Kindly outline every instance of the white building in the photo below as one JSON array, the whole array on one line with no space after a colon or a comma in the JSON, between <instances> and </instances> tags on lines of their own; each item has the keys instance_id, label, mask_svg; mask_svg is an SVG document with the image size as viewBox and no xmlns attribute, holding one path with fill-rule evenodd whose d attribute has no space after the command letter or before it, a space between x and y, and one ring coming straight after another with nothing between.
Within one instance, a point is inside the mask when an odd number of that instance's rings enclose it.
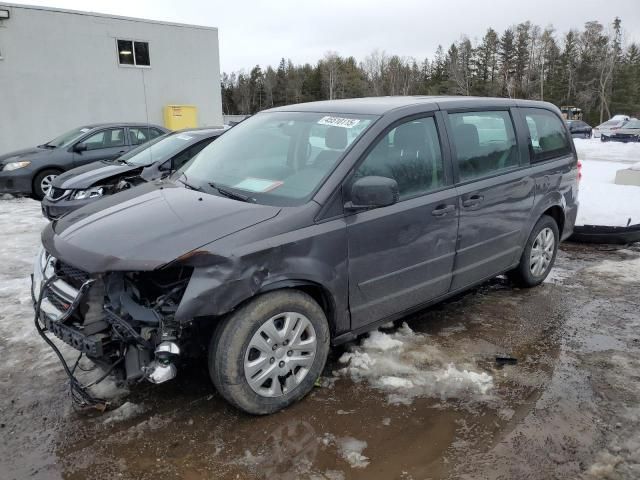
<instances>
[{"instance_id":1,"label":"white building","mask_svg":"<svg viewBox=\"0 0 640 480\"><path fill-rule=\"evenodd\" d=\"M45 142L70 129L85 124L108 122L148 122L163 125L163 108L167 105L194 105L197 109L198 126L222 126L218 34L216 28L177 24L91 13L4 3L0 0L0 154Z\"/></svg>"}]
</instances>

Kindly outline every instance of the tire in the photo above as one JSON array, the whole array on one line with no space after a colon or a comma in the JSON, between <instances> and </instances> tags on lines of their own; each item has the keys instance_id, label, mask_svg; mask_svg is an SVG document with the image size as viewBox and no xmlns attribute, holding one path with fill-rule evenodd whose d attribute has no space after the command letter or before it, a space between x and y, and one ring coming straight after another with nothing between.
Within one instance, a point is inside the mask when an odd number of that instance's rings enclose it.
<instances>
[{"instance_id":1,"label":"tire","mask_svg":"<svg viewBox=\"0 0 640 480\"><path fill-rule=\"evenodd\" d=\"M607 142L608 140L606 136L605 135L601 135L600 138L601 142Z\"/></svg>"},{"instance_id":2,"label":"tire","mask_svg":"<svg viewBox=\"0 0 640 480\"><path fill-rule=\"evenodd\" d=\"M545 280L554 264L559 243L559 230L556 222L551 216L543 215L536 224L526 242L519 264L515 269L508 273L508 277L518 286L526 288L530 288L539 285ZM533 246L542 242L542 251L538 262L534 263L534 257L532 254ZM553 235L553 244L550 248L545 245L549 232Z\"/></svg>"},{"instance_id":3,"label":"tire","mask_svg":"<svg viewBox=\"0 0 640 480\"><path fill-rule=\"evenodd\" d=\"M274 413L301 399L312 390L325 365L329 350L330 333L326 317L321 307L307 294L294 290L280 290L261 295L240 308L221 322L214 333L209 347L208 364L210 376L217 390L229 403L250 414L261 415ZM315 337L315 347L311 346ZM291 343L286 345L285 338Z\"/></svg>"},{"instance_id":4,"label":"tire","mask_svg":"<svg viewBox=\"0 0 640 480\"><path fill-rule=\"evenodd\" d=\"M43 187L43 183L50 183L55 177L61 173L59 170L53 169L46 169L41 171L35 176L33 180L32 191L32 197L37 200L41 200L45 197L46 193Z\"/></svg>"}]
</instances>

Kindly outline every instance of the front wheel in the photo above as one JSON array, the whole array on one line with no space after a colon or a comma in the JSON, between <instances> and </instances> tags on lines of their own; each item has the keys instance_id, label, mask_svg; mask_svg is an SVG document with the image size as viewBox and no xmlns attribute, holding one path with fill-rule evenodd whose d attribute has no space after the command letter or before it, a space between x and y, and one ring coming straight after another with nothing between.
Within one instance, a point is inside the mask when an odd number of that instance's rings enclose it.
<instances>
[{"instance_id":1,"label":"front wheel","mask_svg":"<svg viewBox=\"0 0 640 480\"><path fill-rule=\"evenodd\" d=\"M328 355L330 334L326 317L320 306L308 294L293 290L282 290L264 294L251 301L226 318L216 329L209 348L209 372L216 389L225 399L238 408L252 414L260 415L273 413L286 407L304 397L312 388L323 369Z\"/></svg>"},{"instance_id":2,"label":"front wheel","mask_svg":"<svg viewBox=\"0 0 640 480\"><path fill-rule=\"evenodd\" d=\"M557 253L559 241L559 230L556 221L549 216L543 215L538 221L534 227L528 239L521 257L519 265L512 271L508 275L511 280L519 286L528 288L536 286L542 283L548 275L554 263Z\"/></svg>"},{"instance_id":3,"label":"front wheel","mask_svg":"<svg viewBox=\"0 0 640 480\"><path fill-rule=\"evenodd\" d=\"M34 199L38 200L42 200L46 195L52 187L52 181L61 173L57 170L53 169L47 169L40 172L34 177L32 191L32 195Z\"/></svg>"}]
</instances>

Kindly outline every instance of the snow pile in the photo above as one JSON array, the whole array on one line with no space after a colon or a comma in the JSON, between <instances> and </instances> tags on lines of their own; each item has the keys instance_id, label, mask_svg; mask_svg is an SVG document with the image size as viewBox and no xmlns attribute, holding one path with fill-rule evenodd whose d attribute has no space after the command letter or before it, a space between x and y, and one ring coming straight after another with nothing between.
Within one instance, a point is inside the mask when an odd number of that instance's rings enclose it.
<instances>
[{"instance_id":1,"label":"snow pile","mask_svg":"<svg viewBox=\"0 0 640 480\"><path fill-rule=\"evenodd\" d=\"M444 400L449 398L480 399L484 398L493 386L493 377L484 372L479 373L472 370L472 366L459 367L438 348L428 335L413 332L405 322L396 332L389 334L378 331L373 332L358 346L351 347L349 351L344 353L338 361L346 366L335 372L339 375L347 376L358 382L366 380L372 387L387 393L389 402L393 404L410 404L417 397L432 397Z\"/></svg>"},{"instance_id":2,"label":"snow pile","mask_svg":"<svg viewBox=\"0 0 640 480\"><path fill-rule=\"evenodd\" d=\"M582 171L583 175L580 183L579 198L580 203L576 225L594 225L623 227L640 223L640 186L618 185L614 183L616 171L627 168L640 168L640 143L625 143L610 142L604 143L594 139L588 140L575 139L575 143L579 158L583 165Z\"/></svg>"},{"instance_id":3,"label":"snow pile","mask_svg":"<svg viewBox=\"0 0 640 480\"><path fill-rule=\"evenodd\" d=\"M352 437L343 437L337 438L331 434L325 434L325 435L322 441L325 446L334 445L337 447L339 455L353 468L366 468L370 463L369 458L362 454L367 447L369 443Z\"/></svg>"},{"instance_id":4,"label":"snow pile","mask_svg":"<svg viewBox=\"0 0 640 480\"><path fill-rule=\"evenodd\" d=\"M145 412L146 408L142 405L129 402L126 402L114 411L110 412L102 423L107 424L121 422L128 420L137 416Z\"/></svg>"},{"instance_id":5,"label":"snow pile","mask_svg":"<svg viewBox=\"0 0 640 480\"><path fill-rule=\"evenodd\" d=\"M580 160L590 160L616 162L620 162L630 164L636 163L640 157L640 143L630 142L631 143L613 142L602 142L598 139L574 139L574 143Z\"/></svg>"},{"instance_id":6,"label":"snow pile","mask_svg":"<svg viewBox=\"0 0 640 480\"><path fill-rule=\"evenodd\" d=\"M640 223L640 187L629 185L618 185L614 183L616 172L621 169L628 168L628 165L615 162L593 161L583 161L583 175L579 189L579 199L580 203L576 225L598 225L623 227Z\"/></svg>"}]
</instances>

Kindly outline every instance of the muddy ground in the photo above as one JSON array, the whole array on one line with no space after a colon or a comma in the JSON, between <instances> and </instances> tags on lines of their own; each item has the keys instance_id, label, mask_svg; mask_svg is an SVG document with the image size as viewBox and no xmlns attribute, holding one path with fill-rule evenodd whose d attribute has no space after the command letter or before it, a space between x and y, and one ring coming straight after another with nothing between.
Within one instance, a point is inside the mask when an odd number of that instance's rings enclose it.
<instances>
[{"instance_id":1,"label":"muddy ground","mask_svg":"<svg viewBox=\"0 0 640 480\"><path fill-rule=\"evenodd\" d=\"M457 299L405 319L407 326L388 326L378 335L334 350L318 387L301 403L270 417L251 417L233 410L215 393L202 362L186 363L175 381L159 386L140 384L113 401L121 407L106 413L74 411L60 366L33 330L27 280L41 222L32 202L26 200L0 207L0 227L12 221L12 230L3 230L0 259L0 479L48 478L197 479L219 478L402 479L461 478L465 479L640 478L640 249L564 244L551 277L542 286L529 290L516 290L500 277ZM517 359L517 364L497 364L496 356ZM18 207L24 213L18 218L8 214Z\"/></svg>"}]
</instances>

